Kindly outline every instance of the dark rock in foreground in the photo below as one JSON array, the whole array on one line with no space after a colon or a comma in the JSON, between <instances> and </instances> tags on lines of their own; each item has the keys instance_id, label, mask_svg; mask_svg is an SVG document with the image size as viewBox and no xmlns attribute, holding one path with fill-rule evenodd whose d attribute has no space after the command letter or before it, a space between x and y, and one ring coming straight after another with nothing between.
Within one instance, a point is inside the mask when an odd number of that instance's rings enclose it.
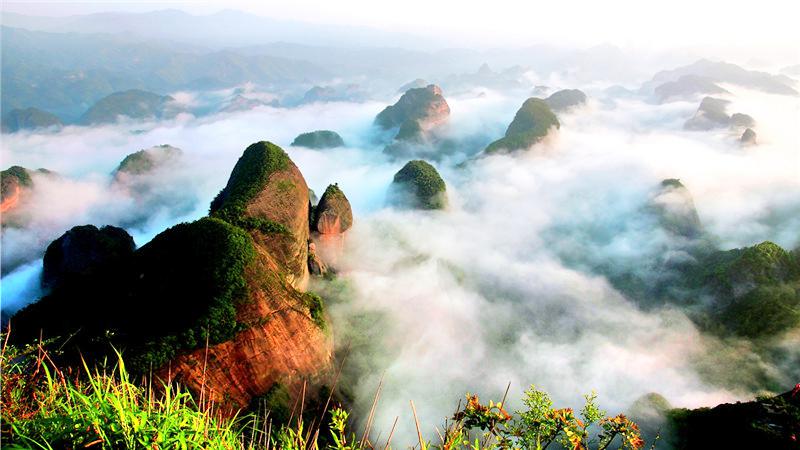
<instances>
[{"instance_id":1,"label":"dark rock in foreground","mask_svg":"<svg viewBox=\"0 0 800 450\"><path fill-rule=\"evenodd\" d=\"M98 229L95 225L75 226L50 244L45 252L43 262L42 284L44 288L51 289L63 283L74 283L78 277L86 277L94 273L101 267L121 261L132 256L135 248L134 240L124 229L112 226L104 226Z\"/></svg>"}]
</instances>

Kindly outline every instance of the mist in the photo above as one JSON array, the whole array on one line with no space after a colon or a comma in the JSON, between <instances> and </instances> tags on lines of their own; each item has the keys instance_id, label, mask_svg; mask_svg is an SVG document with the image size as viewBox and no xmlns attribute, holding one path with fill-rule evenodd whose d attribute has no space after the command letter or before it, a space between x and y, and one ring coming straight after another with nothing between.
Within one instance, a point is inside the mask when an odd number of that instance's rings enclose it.
<instances>
[{"instance_id":1,"label":"mist","mask_svg":"<svg viewBox=\"0 0 800 450\"><path fill-rule=\"evenodd\" d=\"M596 389L602 407L622 411L643 394L658 391L675 406L696 407L752 397L752 389L721 377L722 368L746 379L751 370L787 380L798 377L797 368L762 360L744 343L724 343L699 331L679 307L642 308L619 292L595 267L614 263L633 270L679 245L643 213L664 178L679 178L691 192L703 226L727 249L771 240L790 250L800 245L800 183L796 124L797 100L726 86L734 94L730 110L748 112L758 120L759 146L744 149L730 131L685 132L682 125L698 109L696 100L655 105L642 98L615 98L606 93L604 85L575 86L570 79L550 77L549 86L583 88L591 98L587 105L560 116L561 130L529 152L474 158L482 146L501 135L526 96L480 88L446 96L452 118L440 133L457 143L455 151L435 162L447 185L449 209L435 212L400 211L386 205L386 194L394 174L405 162L385 155L372 124L375 115L395 97L363 102L316 103L290 108L261 106L247 112L184 115L158 123L127 123L91 128L70 126L51 134L24 132L3 136L2 162L58 172L57 178L37 177L31 200L19 213L29 221L25 228L5 227L2 239L4 264L13 261L17 268L3 276L2 308L10 312L37 298L41 258L47 244L73 226L85 224L125 226L140 247L170 225L203 217L213 196L223 187L240 153L252 142L270 140L285 149L318 195L331 183L338 183L352 204L355 221L337 265L338 279L313 286L326 297L337 349L351 348L344 367L358 412L368 410L380 379L384 385L373 429L386 435L396 415L400 417L395 445L416 441L408 400L415 401L422 424L440 425L467 391L499 401L508 383L511 410L525 388L532 383L548 391L559 405L580 407L582 395ZM143 201L125 189L113 188L113 171L126 154L165 143L184 151L180 164L143 181L159 189L157 201ZM298 133L320 129L336 130L347 146L321 151L288 146ZM750 364L734 366L716 353L735 346ZM184 91L174 98L201 108L203 94ZM783 337L779 343L797 358L797 333ZM530 87L543 80L531 74Z\"/></svg>"}]
</instances>

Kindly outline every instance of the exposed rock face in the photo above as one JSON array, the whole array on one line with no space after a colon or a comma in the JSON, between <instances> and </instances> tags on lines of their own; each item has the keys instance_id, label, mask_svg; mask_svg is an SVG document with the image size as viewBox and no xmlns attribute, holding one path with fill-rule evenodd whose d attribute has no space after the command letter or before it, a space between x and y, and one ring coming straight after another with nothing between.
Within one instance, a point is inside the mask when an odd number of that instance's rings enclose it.
<instances>
[{"instance_id":1,"label":"exposed rock face","mask_svg":"<svg viewBox=\"0 0 800 450\"><path fill-rule=\"evenodd\" d=\"M111 94L97 101L80 119L80 123L88 125L108 123L114 123L121 117L127 117L132 119L169 118L180 112L173 106L174 99L169 96L163 96L150 92L134 89Z\"/></svg>"},{"instance_id":2,"label":"exposed rock face","mask_svg":"<svg viewBox=\"0 0 800 450\"><path fill-rule=\"evenodd\" d=\"M564 112L582 105L586 103L587 97L585 93L577 89L566 89L555 92L544 100L552 110L556 112Z\"/></svg>"},{"instance_id":3,"label":"exposed rock face","mask_svg":"<svg viewBox=\"0 0 800 450\"><path fill-rule=\"evenodd\" d=\"M114 172L116 179L149 173L157 169L177 162L183 155L183 150L164 144L147 149L144 149L126 156L120 163Z\"/></svg>"},{"instance_id":4,"label":"exposed rock face","mask_svg":"<svg viewBox=\"0 0 800 450\"><path fill-rule=\"evenodd\" d=\"M739 142L743 145L757 145L757 135L752 128L746 128L742 135Z\"/></svg>"},{"instance_id":5,"label":"exposed rock face","mask_svg":"<svg viewBox=\"0 0 800 450\"><path fill-rule=\"evenodd\" d=\"M304 382L308 383L306 396L310 398L320 386L330 383L333 375L333 343L317 322L322 313L310 300L309 294L304 294L279 281L279 268L273 264L267 252L256 243L257 259L246 271L247 285L251 287L248 299L236 308L236 322L248 327L229 340L209 347L208 352L201 348L173 359L169 365L158 372L163 379L170 375L196 392L205 389L207 397L223 407L235 411L248 405L254 397L265 394L277 383L288 388L293 396L300 397Z\"/></svg>"},{"instance_id":6,"label":"exposed rock face","mask_svg":"<svg viewBox=\"0 0 800 450\"><path fill-rule=\"evenodd\" d=\"M304 290L308 282L307 253L307 243L309 236L309 189L300 171L281 148L269 142L262 141L248 147L233 169L227 185L212 202L210 210L211 215L253 231L257 243L268 249L295 288Z\"/></svg>"},{"instance_id":7,"label":"exposed rock face","mask_svg":"<svg viewBox=\"0 0 800 450\"><path fill-rule=\"evenodd\" d=\"M317 254L316 245L314 242L309 242L309 256L308 258L309 270L312 276L325 276L328 272L328 268L320 256Z\"/></svg>"},{"instance_id":8,"label":"exposed rock face","mask_svg":"<svg viewBox=\"0 0 800 450\"><path fill-rule=\"evenodd\" d=\"M55 115L37 108L30 107L25 109L15 109L10 111L3 117L2 124L2 130L5 132L16 132L21 130L25 130L43 128L57 128L63 125L60 119Z\"/></svg>"},{"instance_id":9,"label":"exposed rock face","mask_svg":"<svg viewBox=\"0 0 800 450\"><path fill-rule=\"evenodd\" d=\"M676 80L663 83L655 88L655 94L659 101L663 102L690 97L701 94L709 95L720 94L728 94L729 92L716 84L711 78L690 74L682 76Z\"/></svg>"},{"instance_id":10,"label":"exposed rock face","mask_svg":"<svg viewBox=\"0 0 800 450\"><path fill-rule=\"evenodd\" d=\"M751 116L740 113L736 113L731 116L727 114L726 110L730 102L726 100L709 97L704 97L694 116L685 123L684 128L688 130L708 130L721 127L742 128L755 126L755 122Z\"/></svg>"},{"instance_id":11,"label":"exposed rock face","mask_svg":"<svg viewBox=\"0 0 800 450\"><path fill-rule=\"evenodd\" d=\"M728 125L730 118L726 111L729 101L710 97L704 97L699 106L697 111L693 117L686 122L684 128L692 130L708 130L717 127Z\"/></svg>"},{"instance_id":12,"label":"exposed rock face","mask_svg":"<svg viewBox=\"0 0 800 450\"><path fill-rule=\"evenodd\" d=\"M668 231L676 235L691 239L699 237L702 233L703 229L690 192L678 179L666 179L661 182L661 189L654 198L652 202L658 215L661 225Z\"/></svg>"},{"instance_id":13,"label":"exposed rock face","mask_svg":"<svg viewBox=\"0 0 800 450\"><path fill-rule=\"evenodd\" d=\"M75 226L50 244L44 254L42 280L42 286L50 289L67 282L75 282L75 278L91 275L98 267L109 264L114 264L119 261L131 257L136 247L132 237L123 229L111 226L105 226L99 229L93 225Z\"/></svg>"},{"instance_id":14,"label":"exposed rock face","mask_svg":"<svg viewBox=\"0 0 800 450\"><path fill-rule=\"evenodd\" d=\"M429 129L444 122L449 118L450 108L443 96L441 88L435 85L429 85L424 88L416 88L406 91L395 104L387 107L376 117L375 124L384 129L389 129L402 126L405 121L417 121L422 128Z\"/></svg>"},{"instance_id":15,"label":"exposed rock face","mask_svg":"<svg viewBox=\"0 0 800 450\"><path fill-rule=\"evenodd\" d=\"M349 202L345 195L336 183L328 186L325 192L314 210L313 230L324 235L345 233L352 225L353 221L352 209Z\"/></svg>"},{"instance_id":16,"label":"exposed rock face","mask_svg":"<svg viewBox=\"0 0 800 450\"><path fill-rule=\"evenodd\" d=\"M6 213L19 205L20 199L23 189L32 187L33 183L28 170L20 166L13 166L0 173L0 183L2 186L2 191L0 194L0 212Z\"/></svg>"},{"instance_id":17,"label":"exposed rock face","mask_svg":"<svg viewBox=\"0 0 800 450\"><path fill-rule=\"evenodd\" d=\"M196 393L205 390L206 398L218 405L223 414L235 412L279 383L298 397L305 381L309 382L307 397L332 378L333 343L325 332L324 311L320 297L296 289L302 273L308 273L308 189L302 176L283 150L265 141L250 145L238 162L229 181L210 208L213 216L173 226L120 262L106 262L80 282L58 284L51 293L14 315L17 331L14 338L24 342L43 328L46 336L67 336L75 330L81 331L69 341L85 354L101 356L109 351L109 342L126 351L131 368L142 373L151 371L159 377L183 383ZM297 238L302 239L302 251L296 251Z\"/></svg>"},{"instance_id":18,"label":"exposed rock face","mask_svg":"<svg viewBox=\"0 0 800 450\"><path fill-rule=\"evenodd\" d=\"M338 133L328 130L317 130L312 132L302 133L296 137L291 144L293 146L300 146L315 149L321 149L341 147L345 145L344 141Z\"/></svg>"},{"instance_id":19,"label":"exposed rock face","mask_svg":"<svg viewBox=\"0 0 800 450\"><path fill-rule=\"evenodd\" d=\"M418 209L444 209L447 205L446 184L434 167L425 161L419 160L410 161L395 175L389 191L389 201L394 205L405 208Z\"/></svg>"},{"instance_id":20,"label":"exposed rock face","mask_svg":"<svg viewBox=\"0 0 800 450\"><path fill-rule=\"evenodd\" d=\"M55 173L43 168L32 171L20 166L12 166L0 173L0 183L1 187L0 198L0 212L5 213L11 212L22 204L24 198L34 186L34 181L31 174L55 176ZM3 220L4 224L8 221Z\"/></svg>"},{"instance_id":21,"label":"exposed rock face","mask_svg":"<svg viewBox=\"0 0 800 450\"><path fill-rule=\"evenodd\" d=\"M486 148L485 152L490 153L503 150L515 151L529 148L544 138L552 128L559 129L560 124L556 116L544 100L536 98L528 98L516 114L506 132L504 137L492 143Z\"/></svg>"}]
</instances>

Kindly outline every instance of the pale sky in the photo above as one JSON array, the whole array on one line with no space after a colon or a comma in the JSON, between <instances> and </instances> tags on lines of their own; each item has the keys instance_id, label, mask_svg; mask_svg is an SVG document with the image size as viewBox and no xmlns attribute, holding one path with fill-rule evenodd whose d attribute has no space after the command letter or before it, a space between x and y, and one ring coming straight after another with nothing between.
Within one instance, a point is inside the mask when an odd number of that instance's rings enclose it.
<instances>
[{"instance_id":1,"label":"pale sky","mask_svg":"<svg viewBox=\"0 0 800 450\"><path fill-rule=\"evenodd\" d=\"M668 48L702 46L710 49L725 48L759 48L768 53L774 50L797 52L800 60L800 33L798 25L800 2L792 0L727 1L717 0L676 0L662 1L632 0L538 0L518 1L506 0L462 1L408 0L393 2L373 0L302 0L280 1L273 0L143 1L139 2L104 0L90 2L34 1L3 3L4 10L39 15L63 15L110 11L146 11L170 8L180 9L195 14L210 14L223 9L234 9L269 17L331 24L360 25L437 37L445 37L454 42L462 41L470 45L504 45L534 41L583 46L609 43L625 47L648 48Z\"/></svg>"}]
</instances>

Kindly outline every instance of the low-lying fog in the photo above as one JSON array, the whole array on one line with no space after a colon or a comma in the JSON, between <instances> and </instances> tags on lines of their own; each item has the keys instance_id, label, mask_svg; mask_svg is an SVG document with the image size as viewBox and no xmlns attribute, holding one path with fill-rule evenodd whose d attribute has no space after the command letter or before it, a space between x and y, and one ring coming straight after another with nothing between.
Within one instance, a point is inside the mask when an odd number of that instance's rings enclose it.
<instances>
[{"instance_id":1,"label":"low-lying fog","mask_svg":"<svg viewBox=\"0 0 800 450\"><path fill-rule=\"evenodd\" d=\"M3 136L3 164L55 170L62 178L37 177L34 195L24 212L32 219L28 228L3 230L3 260L24 263L2 279L4 309L13 310L36 298L43 248L67 229L83 223L125 225L140 246L171 224L202 217L246 145L266 139L281 145L301 169L310 187L320 195L328 184L337 181L352 203L356 223L347 237L339 282L319 289L341 293L328 301L338 346L354 340L348 363L360 368L355 401L367 409L381 376L384 387L374 429L386 435L395 416L400 416L398 437L414 429L407 401L414 400L422 423L439 425L468 390L499 401L508 382L514 400L529 383L545 388L560 405L580 406L581 395L596 389L603 406L616 413L647 392L659 392L676 406L711 405L752 395L719 382L700 364L723 345L699 332L680 310L668 308L642 311L616 291L604 277L563 262L564 255L576 256L588 265L610 261L647 261L668 237L639 216L662 178L679 178L691 192L703 224L727 249L771 240L786 248L795 248L800 238L800 188L796 99L725 87L736 94L729 110L747 112L758 121L759 146L743 148L729 131L685 132L682 124L697 110L697 101L657 105L635 98L610 98L600 89L586 89L590 104L569 114L560 114L561 131L533 151L512 156L497 155L459 166L470 155L459 153L435 163L446 182L451 207L445 212L398 211L384 207L385 192L395 172L406 162L387 159L373 139L372 119L388 102L319 103L289 109L264 106L250 111L201 117L183 115L169 122L88 128L68 127L54 134L19 133ZM486 90L485 95L444 93L452 111L447 131L469 153L502 134L526 95L512 96ZM186 154L180 166L159 174L153 183L164 190L165 201L141 205L124 189L111 188L111 173L126 154L163 143L178 147ZM313 150L288 146L298 133L327 128L342 134L346 148ZM786 368L760 367L764 370L788 373ZM745 368L727 367L746 378ZM364 345L364 335L376 337Z\"/></svg>"}]
</instances>

